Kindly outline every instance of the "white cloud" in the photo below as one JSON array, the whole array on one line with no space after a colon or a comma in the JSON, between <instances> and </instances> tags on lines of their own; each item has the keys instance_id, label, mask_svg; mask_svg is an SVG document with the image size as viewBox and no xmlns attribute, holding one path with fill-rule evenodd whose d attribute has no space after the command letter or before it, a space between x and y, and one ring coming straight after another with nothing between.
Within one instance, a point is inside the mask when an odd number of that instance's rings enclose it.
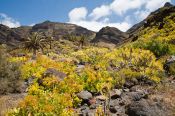
<instances>
[{"instance_id":1,"label":"white cloud","mask_svg":"<svg viewBox=\"0 0 175 116\"><path fill-rule=\"evenodd\" d=\"M0 23L7 26L11 28L18 27L20 26L20 22L19 22L12 18L3 13L0 13Z\"/></svg>"},{"instance_id":2,"label":"white cloud","mask_svg":"<svg viewBox=\"0 0 175 116\"><path fill-rule=\"evenodd\" d=\"M148 10L139 10L134 13L136 19L140 21L145 19L150 13Z\"/></svg>"},{"instance_id":3,"label":"white cloud","mask_svg":"<svg viewBox=\"0 0 175 116\"><path fill-rule=\"evenodd\" d=\"M69 22L67 23L71 23L76 24L80 26L81 26L93 31L98 31L102 28L108 26L115 27L123 31L125 31L131 27L131 24L127 23L128 22L112 23L110 22L109 18L105 17L103 20L97 21L96 20L103 17L105 15L98 15L98 13L100 14L99 8L98 10L92 10L94 11L90 14L91 16L89 17L94 16L91 20L87 20L87 14L88 12L86 8L85 7L81 7L79 8L75 8L69 12ZM107 13L106 14L107 16Z\"/></svg>"},{"instance_id":4,"label":"white cloud","mask_svg":"<svg viewBox=\"0 0 175 116\"><path fill-rule=\"evenodd\" d=\"M171 0L147 0L146 5L147 6L145 6L147 10L151 11L155 10L160 7L161 7L167 2L171 2Z\"/></svg>"},{"instance_id":5,"label":"white cloud","mask_svg":"<svg viewBox=\"0 0 175 116\"><path fill-rule=\"evenodd\" d=\"M111 13L109 6L103 5L94 9L93 10L91 14L89 16L93 18L93 20L97 20L103 17L110 15Z\"/></svg>"},{"instance_id":6,"label":"white cloud","mask_svg":"<svg viewBox=\"0 0 175 116\"><path fill-rule=\"evenodd\" d=\"M36 24L34 23L33 23L28 26L34 26Z\"/></svg>"},{"instance_id":7,"label":"white cloud","mask_svg":"<svg viewBox=\"0 0 175 116\"><path fill-rule=\"evenodd\" d=\"M79 25L84 27L90 30L97 31L99 31L102 27L109 26L115 27L123 31L125 31L131 27L134 23L138 23L135 21L140 21L146 18L150 13L151 12L161 7L167 2L171 2L171 0L113 0L111 3L95 7L88 15L88 11L85 7L75 8L69 12L69 23L71 23ZM112 18L113 22L111 22L111 17L114 17ZM123 21L120 20L123 19ZM115 23L114 21L115 19Z\"/></svg>"},{"instance_id":8,"label":"white cloud","mask_svg":"<svg viewBox=\"0 0 175 116\"><path fill-rule=\"evenodd\" d=\"M131 24L126 23L128 22L114 23L101 22L93 21L80 21L78 22L69 22L71 23L79 25L88 29L96 32L100 30L102 28L107 26L114 27L115 27L121 30L122 31L127 31L127 28L128 30L131 26Z\"/></svg>"},{"instance_id":9,"label":"white cloud","mask_svg":"<svg viewBox=\"0 0 175 116\"><path fill-rule=\"evenodd\" d=\"M128 11L129 10L133 9L137 9L141 7L143 4L144 6L145 0L114 0L110 5L112 11L113 11L118 15L122 15Z\"/></svg>"},{"instance_id":10,"label":"white cloud","mask_svg":"<svg viewBox=\"0 0 175 116\"><path fill-rule=\"evenodd\" d=\"M88 12L86 8L85 7L81 7L79 8L75 8L69 12L69 18L71 22L74 21L78 21L86 19L87 14Z\"/></svg>"}]
</instances>

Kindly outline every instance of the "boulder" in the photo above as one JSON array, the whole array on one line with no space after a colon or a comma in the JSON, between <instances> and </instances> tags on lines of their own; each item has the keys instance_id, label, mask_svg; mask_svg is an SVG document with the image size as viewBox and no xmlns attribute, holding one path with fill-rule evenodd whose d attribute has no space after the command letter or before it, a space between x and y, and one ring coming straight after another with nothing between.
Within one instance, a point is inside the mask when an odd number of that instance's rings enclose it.
<instances>
[{"instance_id":1,"label":"boulder","mask_svg":"<svg viewBox=\"0 0 175 116\"><path fill-rule=\"evenodd\" d=\"M102 101L106 101L108 98L106 96L102 95L98 96L97 95L96 99Z\"/></svg>"},{"instance_id":2,"label":"boulder","mask_svg":"<svg viewBox=\"0 0 175 116\"><path fill-rule=\"evenodd\" d=\"M57 77L58 80L61 81L67 76L66 74L57 70L53 68L49 68L45 71L44 76L45 77L52 75L56 77Z\"/></svg>"},{"instance_id":3,"label":"boulder","mask_svg":"<svg viewBox=\"0 0 175 116\"><path fill-rule=\"evenodd\" d=\"M140 101L133 102L129 105L128 110L128 116L166 116L165 112L161 104L160 106L160 103L157 103L150 100L141 99Z\"/></svg>"},{"instance_id":4,"label":"boulder","mask_svg":"<svg viewBox=\"0 0 175 116\"><path fill-rule=\"evenodd\" d=\"M115 99L120 97L122 93L122 90L120 89L113 89L110 93L111 99Z\"/></svg>"},{"instance_id":5,"label":"boulder","mask_svg":"<svg viewBox=\"0 0 175 116\"><path fill-rule=\"evenodd\" d=\"M133 101L138 101L143 98L147 98L148 93L145 91L139 91L137 92L131 92L127 94Z\"/></svg>"},{"instance_id":6,"label":"boulder","mask_svg":"<svg viewBox=\"0 0 175 116\"><path fill-rule=\"evenodd\" d=\"M92 98L92 94L90 92L86 91L81 91L81 92L77 94L78 98L82 99L83 100L90 100Z\"/></svg>"},{"instance_id":7,"label":"boulder","mask_svg":"<svg viewBox=\"0 0 175 116\"><path fill-rule=\"evenodd\" d=\"M167 74L168 73L170 75L174 75L175 73L175 56L171 56L168 60L167 58L166 64L165 62L164 68Z\"/></svg>"},{"instance_id":8,"label":"boulder","mask_svg":"<svg viewBox=\"0 0 175 116\"><path fill-rule=\"evenodd\" d=\"M138 84L138 80L135 78L131 79L133 80L127 80L124 84L125 89L126 88L130 88Z\"/></svg>"}]
</instances>

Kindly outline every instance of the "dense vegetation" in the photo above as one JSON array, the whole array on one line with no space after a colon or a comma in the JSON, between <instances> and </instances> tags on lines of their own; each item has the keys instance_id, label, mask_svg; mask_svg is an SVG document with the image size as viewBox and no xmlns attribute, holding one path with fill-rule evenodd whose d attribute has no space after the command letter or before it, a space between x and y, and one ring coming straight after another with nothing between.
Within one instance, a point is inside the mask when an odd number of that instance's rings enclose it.
<instances>
[{"instance_id":1,"label":"dense vegetation","mask_svg":"<svg viewBox=\"0 0 175 116\"><path fill-rule=\"evenodd\" d=\"M163 78L165 78L165 72L163 68L166 58L175 53L175 14L172 14L164 19L164 27L160 30L158 26L148 27L140 32L138 40L132 43L130 43L118 48L112 49L91 46L90 44L86 45L84 42L86 36L75 37L77 36L71 36L67 39L62 39L58 41L53 41L52 38L48 41L36 38L39 36L34 35L25 42L25 47L27 50L22 49L15 50L9 53L9 58L5 55L0 55L0 90L0 94L17 92L21 80L32 80L28 88L28 93L24 100L20 103L18 107L8 112L9 115L24 116L28 115L31 116L36 115L43 116L47 115L70 116L76 115L75 109L81 104L81 100L76 95L83 90L86 90L94 94L106 95L112 88L123 88L126 82L138 80L139 84L149 83L154 84L160 83ZM170 73L174 75L175 71L174 66L170 66ZM16 56L14 55L20 52L26 54L23 56ZM33 50L33 55L28 50ZM37 59L32 59L35 54ZM1 49L0 54L4 54ZM78 48L77 45L81 45ZM16 65L20 63L20 66Z\"/></svg>"}]
</instances>

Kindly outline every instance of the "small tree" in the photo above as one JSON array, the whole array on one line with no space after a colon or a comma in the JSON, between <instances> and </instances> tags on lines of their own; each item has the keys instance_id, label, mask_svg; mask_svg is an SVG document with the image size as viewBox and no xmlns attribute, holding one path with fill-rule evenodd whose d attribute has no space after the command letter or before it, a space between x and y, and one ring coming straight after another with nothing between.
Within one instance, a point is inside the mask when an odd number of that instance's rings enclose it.
<instances>
[{"instance_id":1,"label":"small tree","mask_svg":"<svg viewBox=\"0 0 175 116\"><path fill-rule=\"evenodd\" d=\"M37 51L40 49L43 51L43 49L45 46L46 39L42 36L39 34L35 32L36 33L33 33L29 36L25 42L24 47L26 49L33 52L33 56L35 59Z\"/></svg>"}]
</instances>

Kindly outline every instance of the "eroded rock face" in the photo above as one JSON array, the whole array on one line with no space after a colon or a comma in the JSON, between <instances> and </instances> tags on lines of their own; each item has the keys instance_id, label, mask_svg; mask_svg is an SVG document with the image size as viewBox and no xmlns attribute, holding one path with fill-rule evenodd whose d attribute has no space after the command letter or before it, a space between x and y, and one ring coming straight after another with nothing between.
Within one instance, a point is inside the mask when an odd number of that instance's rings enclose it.
<instances>
[{"instance_id":1,"label":"eroded rock face","mask_svg":"<svg viewBox=\"0 0 175 116\"><path fill-rule=\"evenodd\" d=\"M0 24L0 44L14 45L18 43L21 39L21 37L15 32L10 28L4 25Z\"/></svg>"}]
</instances>

